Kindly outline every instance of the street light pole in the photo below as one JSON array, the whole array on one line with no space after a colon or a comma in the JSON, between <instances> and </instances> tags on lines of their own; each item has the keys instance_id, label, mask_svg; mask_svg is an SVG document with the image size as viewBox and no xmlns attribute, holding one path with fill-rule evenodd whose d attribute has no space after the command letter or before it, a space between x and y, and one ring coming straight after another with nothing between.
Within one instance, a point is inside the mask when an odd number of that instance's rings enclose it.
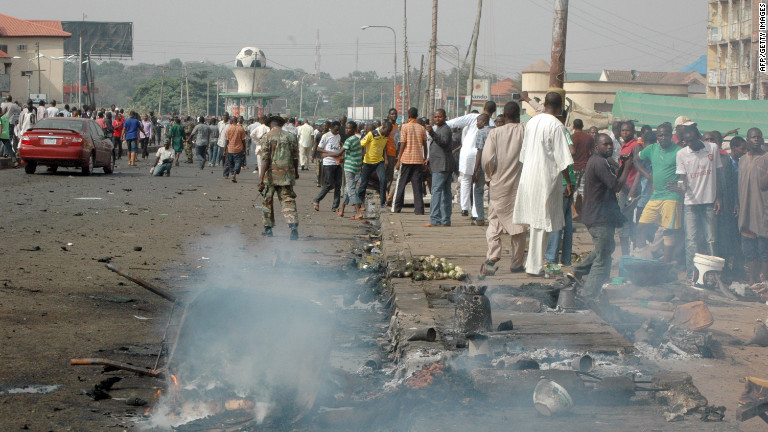
<instances>
[{"instance_id":1,"label":"street light pole","mask_svg":"<svg viewBox=\"0 0 768 432\"><path fill-rule=\"evenodd\" d=\"M361 30L365 30L369 28L386 28L392 31L394 39L394 50L393 73L393 107L396 103L396 83L397 61L397 42L396 33L394 29L389 26L375 25L367 25L361 27Z\"/></svg>"},{"instance_id":2,"label":"street light pole","mask_svg":"<svg viewBox=\"0 0 768 432\"><path fill-rule=\"evenodd\" d=\"M448 44L440 44L436 46L447 46L452 47L456 50L457 60L456 83L456 87L455 100L456 110L454 116L457 117L459 116L458 112L459 108L459 89L460 67L460 56L458 47L456 45Z\"/></svg>"}]
</instances>

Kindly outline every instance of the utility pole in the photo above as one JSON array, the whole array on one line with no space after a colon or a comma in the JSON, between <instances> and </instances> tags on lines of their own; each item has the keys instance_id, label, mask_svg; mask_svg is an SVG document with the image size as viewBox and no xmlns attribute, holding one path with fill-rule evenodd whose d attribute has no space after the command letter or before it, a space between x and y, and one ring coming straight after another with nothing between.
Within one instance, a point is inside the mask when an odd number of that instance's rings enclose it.
<instances>
[{"instance_id":1,"label":"utility pole","mask_svg":"<svg viewBox=\"0 0 768 432\"><path fill-rule=\"evenodd\" d=\"M550 87L560 88L564 88L565 66L566 37L567 29L568 0L555 0L554 9L554 18L552 34L551 66L550 73Z\"/></svg>"},{"instance_id":2,"label":"utility pole","mask_svg":"<svg viewBox=\"0 0 768 432\"><path fill-rule=\"evenodd\" d=\"M39 42L35 42L37 55L38 71L38 93L41 93L41 74L40 57Z\"/></svg>"},{"instance_id":3,"label":"utility pole","mask_svg":"<svg viewBox=\"0 0 768 432\"><path fill-rule=\"evenodd\" d=\"M404 11L403 22L403 67L402 88L403 94L401 98L401 112L403 116L403 124L406 120L406 112L409 107L406 107L406 98L410 103L410 79L407 42L407 0L403 0L404 6L403 13Z\"/></svg>"},{"instance_id":4,"label":"utility pole","mask_svg":"<svg viewBox=\"0 0 768 432\"><path fill-rule=\"evenodd\" d=\"M317 111L321 94L322 93L318 92L318 96L317 98L315 107L313 115L313 120L316 120L317 116Z\"/></svg>"},{"instance_id":5,"label":"utility pole","mask_svg":"<svg viewBox=\"0 0 768 432\"><path fill-rule=\"evenodd\" d=\"M445 74L443 73L441 73L442 77L441 88L441 93L444 93L445 89ZM441 98L440 108L444 109L444 104L443 100L444 94L441 94L442 97Z\"/></svg>"},{"instance_id":6,"label":"utility pole","mask_svg":"<svg viewBox=\"0 0 768 432\"><path fill-rule=\"evenodd\" d=\"M86 17L86 14L83 14L82 23L79 32L79 39L78 72L78 106L82 109L82 75L83 61L82 38L82 28L84 25L84 21Z\"/></svg>"},{"instance_id":7,"label":"utility pole","mask_svg":"<svg viewBox=\"0 0 768 432\"><path fill-rule=\"evenodd\" d=\"M184 70L186 86L186 90L187 108L187 116L191 115L190 114L190 109L189 90L188 71L186 67L186 65L184 65Z\"/></svg>"},{"instance_id":8,"label":"utility pole","mask_svg":"<svg viewBox=\"0 0 768 432\"><path fill-rule=\"evenodd\" d=\"M427 110L421 106L421 88L423 71L424 61L424 56L422 53L421 58L419 72L417 83L417 93L416 91L417 99L414 105L423 111L422 112Z\"/></svg>"},{"instance_id":9,"label":"utility pole","mask_svg":"<svg viewBox=\"0 0 768 432\"><path fill-rule=\"evenodd\" d=\"M210 105L210 96L209 92L210 82L209 80L206 80L206 116L207 118L210 114L209 103Z\"/></svg>"},{"instance_id":10,"label":"utility pole","mask_svg":"<svg viewBox=\"0 0 768 432\"><path fill-rule=\"evenodd\" d=\"M161 67L161 82L160 95L158 105L158 116L159 118L162 114L162 103L163 99L164 79L164 74L165 70L164 67Z\"/></svg>"},{"instance_id":11,"label":"utility pole","mask_svg":"<svg viewBox=\"0 0 768 432\"><path fill-rule=\"evenodd\" d=\"M319 28L317 28L316 33L316 37L315 58L315 76L319 76L320 62L320 51L321 47L320 40Z\"/></svg>"},{"instance_id":12,"label":"utility pole","mask_svg":"<svg viewBox=\"0 0 768 432\"><path fill-rule=\"evenodd\" d=\"M465 114L467 114L471 111L474 82L474 74L478 40L481 16L482 8L482 0L478 0L478 8L471 43L471 56L470 67L467 85L467 104Z\"/></svg>"},{"instance_id":13,"label":"utility pole","mask_svg":"<svg viewBox=\"0 0 768 432\"><path fill-rule=\"evenodd\" d=\"M428 88L428 114L434 113L434 97L435 85L437 36L437 22L438 2L437 0L433 0L432 11L432 31L430 43L430 58Z\"/></svg>"},{"instance_id":14,"label":"utility pole","mask_svg":"<svg viewBox=\"0 0 768 432\"><path fill-rule=\"evenodd\" d=\"M181 115L182 109L183 107L184 93L184 86L183 75L180 78L180 94L179 109L178 113L180 117ZM183 74L183 70L182 73Z\"/></svg>"}]
</instances>

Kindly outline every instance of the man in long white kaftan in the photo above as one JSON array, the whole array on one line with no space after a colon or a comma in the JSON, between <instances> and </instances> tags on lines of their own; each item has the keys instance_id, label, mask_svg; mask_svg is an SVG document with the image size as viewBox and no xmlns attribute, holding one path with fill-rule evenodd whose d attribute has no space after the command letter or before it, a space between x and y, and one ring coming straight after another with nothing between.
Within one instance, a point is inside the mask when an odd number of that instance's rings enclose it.
<instances>
[{"instance_id":1,"label":"man in long white kaftan","mask_svg":"<svg viewBox=\"0 0 768 432\"><path fill-rule=\"evenodd\" d=\"M539 276L543 270L544 250L547 243L547 233L561 229L564 225L562 182L562 172L574 162L569 150L565 127L555 115L562 113L562 97L559 93L549 92L545 99L545 112L537 115L527 122L520 157L523 166L515 203L512 222L518 224L529 225L530 229L529 248L525 266L526 273ZM566 175L566 181L570 184L570 178Z\"/></svg>"}]
</instances>

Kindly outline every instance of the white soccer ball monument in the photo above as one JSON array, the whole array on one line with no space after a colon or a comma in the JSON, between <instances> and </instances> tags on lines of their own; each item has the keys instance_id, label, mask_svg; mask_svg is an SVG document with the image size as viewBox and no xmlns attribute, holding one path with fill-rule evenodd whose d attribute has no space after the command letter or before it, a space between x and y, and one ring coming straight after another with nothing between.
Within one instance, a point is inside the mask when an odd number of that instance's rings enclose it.
<instances>
[{"instance_id":1,"label":"white soccer ball monument","mask_svg":"<svg viewBox=\"0 0 768 432\"><path fill-rule=\"evenodd\" d=\"M235 61L235 67L256 68L262 68L266 67L266 58L263 51L255 47L243 47L237 55Z\"/></svg>"}]
</instances>

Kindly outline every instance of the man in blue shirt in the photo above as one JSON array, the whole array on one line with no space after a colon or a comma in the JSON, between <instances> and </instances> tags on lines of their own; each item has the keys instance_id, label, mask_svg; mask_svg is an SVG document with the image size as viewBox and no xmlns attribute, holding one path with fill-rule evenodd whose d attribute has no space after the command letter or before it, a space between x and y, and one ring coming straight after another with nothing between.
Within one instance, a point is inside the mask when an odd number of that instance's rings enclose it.
<instances>
[{"instance_id":1,"label":"man in blue shirt","mask_svg":"<svg viewBox=\"0 0 768 432\"><path fill-rule=\"evenodd\" d=\"M129 166L136 166L137 155L138 151L138 139L139 131L141 128L141 123L138 118L138 114L134 111L131 111L128 118L125 122L122 134L122 139L126 141L127 143L129 159Z\"/></svg>"}]
</instances>

